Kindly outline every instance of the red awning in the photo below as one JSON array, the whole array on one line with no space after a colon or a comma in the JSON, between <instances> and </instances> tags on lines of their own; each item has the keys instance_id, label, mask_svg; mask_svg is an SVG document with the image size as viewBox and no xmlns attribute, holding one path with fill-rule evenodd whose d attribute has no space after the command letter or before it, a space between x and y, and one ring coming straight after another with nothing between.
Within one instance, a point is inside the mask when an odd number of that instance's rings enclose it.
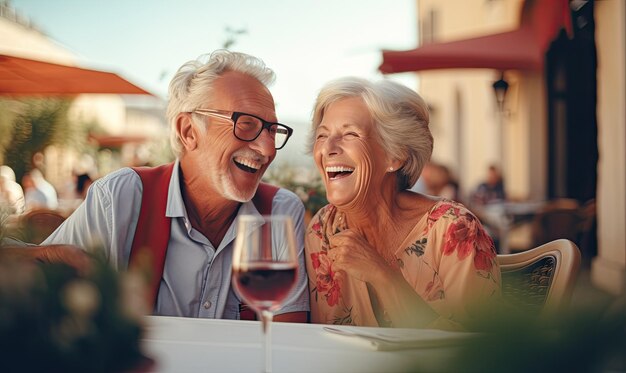
<instances>
[{"instance_id":1,"label":"red awning","mask_svg":"<svg viewBox=\"0 0 626 373\"><path fill-rule=\"evenodd\" d=\"M71 95L87 93L108 94L143 94L152 95L148 92L113 73L57 64L5 55L0 55L0 95Z\"/></svg>"},{"instance_id":2,"label":"red awning","mask_svg":"<svg viewBox=\"0 0 626 373\"><path fill-rule=\"evenodd\" d=\"M542 69L543 53L536 44L531 30L522 28L514 31L446 43L440 43L428 44L416 49L408 51L383 51L383 64L378 68L384 73L393 73L436 69L457 68L488 68L504 70L509 69L532 70L538 70Z\"/></svg>"},{"instance_id":3,"label":"red awning","mask_svg":"<svg viewBox=\"0 0 626 373\"><path fill-rule=\"evenodd\" d=\"M548 1L528 0L523 3L519 28L513 31L450 42L428 44L412 50L404 51L383 51L383 61L379 69L382 73L392 73L438 69L457 68L486 68L502 70L512 69L540 71L543 67L545 53L550 43L557 35L558 30L564 26L569 31L569 13L567 0L552 0Z\"/></svg>"}]
</instances>

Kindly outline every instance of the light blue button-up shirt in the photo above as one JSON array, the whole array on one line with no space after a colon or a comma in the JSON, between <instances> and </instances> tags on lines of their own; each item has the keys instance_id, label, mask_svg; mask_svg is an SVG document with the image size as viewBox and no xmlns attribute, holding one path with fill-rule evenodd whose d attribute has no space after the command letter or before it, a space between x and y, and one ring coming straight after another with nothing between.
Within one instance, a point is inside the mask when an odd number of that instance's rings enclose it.
<instances>
[{"instance_id":1,"label":"light blue button-up shirt","mask_svg":"<svg viewBox=\"0 0 626 373\"><path fill-rule=\"evenodd\" d=\"M215 248L205 236L191 226L180 189L179 162L176 160L169 186L166 215L171 218L171 231L163 275L154 311L155 315L190 317L238 319L240 299L231 287L232 249L236 233L235 220L231 225L219 246ZM108 260L116 269L123 270L127 268L136 226L139 216L143 187L140 177L131 168L122 168L94 182L88 192L85 200L65 222L41 244L71 244L86 248L100 246L104 248ZM298 282L285 304L276 314L309 310L307 279L304 260L304 207L301 201L294 193L282 188L275 195L272 205L272 215L291 215L296 231L299 263ZM242 204L237 214L260 214L250 200Z\"/></svg>"}]
</instances>

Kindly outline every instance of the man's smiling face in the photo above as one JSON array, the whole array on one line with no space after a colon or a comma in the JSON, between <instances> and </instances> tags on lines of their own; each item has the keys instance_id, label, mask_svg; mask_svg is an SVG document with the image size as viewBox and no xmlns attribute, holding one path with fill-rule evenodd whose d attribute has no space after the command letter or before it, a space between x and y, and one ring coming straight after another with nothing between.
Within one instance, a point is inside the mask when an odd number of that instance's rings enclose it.
<instances>
[{"instance_id":1,"label":"man's smiling face","mask_svg":"<svg viewBox=\"0 0 626 373\"><path fill-rule=\"evenodd\" d=\"M198 142L198 148L191 152L197 171L209 186L227 199L243 202L252 198L264 173L275 156L276 152L274 141L267 130L263 130L259 137L249 143L235 138L233 131L233 124L231 120L212 117L196 118L199 125L204 125L206 129L205 133L200 135ZM273 98L265 86L250 76L236 72L227 72L215 80L210 98L203 107L207 109L242 112L258 116L268 121L277 122Z\"/></svg>"}]
</instances>

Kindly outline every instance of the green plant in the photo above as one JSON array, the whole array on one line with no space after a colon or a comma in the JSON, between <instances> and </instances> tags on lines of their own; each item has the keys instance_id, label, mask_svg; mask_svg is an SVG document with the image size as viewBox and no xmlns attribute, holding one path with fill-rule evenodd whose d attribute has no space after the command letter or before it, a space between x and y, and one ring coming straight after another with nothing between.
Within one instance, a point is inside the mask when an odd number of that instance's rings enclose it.
<instances>
[{"instance_id":1,"label":"green plant","mask_svg":"<svg viewBox=\"0 0 626 373\"><path fill-rule=\"evenodd\" d=\"M619 304L619 300L612 303L614 308L589 306L585 309L570 308L552 317L539 317L526 309L507 307L497 307L483 314L471 328L477 332L476 337L461 345L454 357L449 362L451 366L450 371L479 372L581 372L622 371L626 366L626 303Z\"/></svg>"},{"instance_id":2,"label":"green plant","mask_svg":"<svg viewBox=\"0 0 626 373\"><path fill-rule=\"evenodd\" d=\"M22 176L31 169L31 161L34 154L42 151L51 144L65 145L78 143L78 138L83 134L77 125L69 120L67 113L72 101L68 99L50 99L28 99L17 101L3 101L2 106L6 108L8 113L0 117L0 133L7 134L8 139L3 139L3 161L14 170L17 180L21 180Z\"/></svg>"},{"instance_id":3,"label":"green plant","mask_svg":"<svg viewBox=\"0 0 626 373\"><path fill-rule=\"evenodd\" d=\"M140 320L141 311L132 304L142 298L142 294L135 294L137 287L128 285L133 283L131 274L121 274L108 266L103 256L95 255L92 268L84 274L67 265L59 264L39 264L21 259L2 257L0 261L0 349L3 357L0 361L0 371L41 372L47 371L64 372L115 372L126 371L135 366L143 360L139 344L142 331Z\"/></svg>"},{"instance_id":4,"label":"green plant","mask_svg":"<svg viewBox=\"0 0 626 373\"><path fill-rule=\"evenodd\" d=\"M295 167L288 164L283 164L278 167L270 168L264 178L265 181L292 191L299 196L308 212L313 215L322 207L329 203L326 198L326 191L320 176L315 172L313 177L310 172L305 172L310 170L302 170L302 168Z\"/></svg>"}]
</instances>

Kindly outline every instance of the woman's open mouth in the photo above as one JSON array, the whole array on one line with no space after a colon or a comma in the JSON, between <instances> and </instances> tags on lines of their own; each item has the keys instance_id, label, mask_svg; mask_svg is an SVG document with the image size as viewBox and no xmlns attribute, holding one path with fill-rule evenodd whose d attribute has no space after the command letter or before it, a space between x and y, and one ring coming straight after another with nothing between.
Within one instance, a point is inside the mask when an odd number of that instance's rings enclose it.
<instances>
[{"instance_id":1,"label":"woman's open mouth","mask_svg":"<svg viewBox=\"0 0 626 373\"><path fill-rule=\"evenodd\" d=\"M350 175L354 172L354 168L349 167L345 166L330 166L325 168L325 170L328 176L329 180L335 180L340 179L346 177Z\"/></svg>"}]
</instances>

